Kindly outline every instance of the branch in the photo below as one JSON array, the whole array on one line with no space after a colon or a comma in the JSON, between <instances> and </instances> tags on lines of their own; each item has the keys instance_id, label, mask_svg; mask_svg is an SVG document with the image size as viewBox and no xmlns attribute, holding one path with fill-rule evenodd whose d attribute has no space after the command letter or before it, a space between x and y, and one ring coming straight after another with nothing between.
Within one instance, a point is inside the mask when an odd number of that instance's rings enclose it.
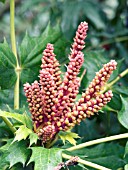
<instances>
[{"instance_id":1,"label":"branch","mask_svg":"<svg viewBox=\"0 0 128 170\"><path fill-rule=\"evenodd\" d=\"M19 87L20 77L20 73L19 69L20 71L19 63L17 55L16 43L15 34L15 25L14 21L15 17L15 0L10 0L10 31L11 39L12 51L14 54L16 58L17 64L16 71L15 69L17 76L17 78L14 89L14 109L19 109Z\"/></svg>"},{"instance_id":2,"label":"branch","mask_svg":"<svg viewBox=\"0 0 128 170\"><path fill-rule=\"evenodd\" d=\"M123 133L125 134L121 134L112 136L99 139L94 140L80 144L66 149L68 151L72 151L84 148L85 147L86 147L98 144L106 142L120 139L127 138L128 138L128 133Z\"/></svg>"},{"instance_id":3,"label":"branch","mask_svg":"<svg viewBox=\"0 0 128 170\"><path fill-rule=\"evenodd\" d=\"M9 121L10 120L2 116L1 117L6 124L10 129L12 132L13 133L17 132L16 131L16 130L13 126L13 124Z\"/></svg>"}]
</instances>

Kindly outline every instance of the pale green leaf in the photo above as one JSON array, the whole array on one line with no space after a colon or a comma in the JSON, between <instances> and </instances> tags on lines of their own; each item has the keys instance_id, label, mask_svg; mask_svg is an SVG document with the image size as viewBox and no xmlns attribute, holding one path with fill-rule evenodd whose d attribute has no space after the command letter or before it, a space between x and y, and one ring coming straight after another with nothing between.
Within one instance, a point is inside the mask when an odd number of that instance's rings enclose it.
<instances>
[{"instance_id":1,"label":"pale green leaf","mask_svg":"<svg viewBox=\"0 0 128 170\"><path fill-rule=\"evenodd\" d=\"M27 124L29 128L30 126L30 121L31 121L29 117L27 116L25 115L27 114L24 114L12 113L0 110L0 116L6 117L9 118L14 119L27 126ZM28 122L29 122L29 123L28 124ZM32 127L31 126L31 128L32 128Z\"/></svg>"},{"instance_id":2,"label":"pale green leaf","mask_svg":"<svg viewBox=\"0 0 128 170\"><path fill-rule=\"evenodd\" d=\"M38 135L35 133L30 133L29 137L30 141L30 147L32 144L36 144L38 139Z\"/></svg>"},{"instance_id":3,"label":"pale green leaf","mask_svg":"<svg viewBox=\"0 0 128 170\"><path fill-rule=\"evenodd\" d=\"M32 119L28 116L26 112L23 113L23 114L26 126L30 129L32 129L33 128Z\"/></svg>"},{"instance_id":4,"label":"pale green leaf","mask_svg":"<svg viewBox=\"0 0 128 170\"><path fill-rule=\"evenodd\" d=\"M62 155L61 157L62 150L61 150L57 148L48 149L41 147L34 147L30 148L32 149L32 155L28 163L28 164L32 162L34 162L34 170L53 170L55 166L57 166L61 161L62 163Z\"/></svg>"},{"instance_id":5,"label":"pale green leaf","mask_svg":"<svg viewBox=\"0 0 128 170\"><path fill-rule=\"evenodd\" d=\"M124 168L124 170L128 170L128 164L126 164Z\"/></svg>"},{"instance_id":6,"label":"pale green leaf","mask_svg":"<svg viewBox=\"0 0 128 170\"><path fill-rule=\"evenodd\" d=\"M17 131L15 133L16 135L13 141L13 142L17 141L21 141L23 138L25 140L32 132L32 130L28 129L25 125L21 125Z\"/></svg>"},{"instance_id":7,"label":"pale green leaf","mask_svg":"<svg viewBox=\"0 0 128 170\"><path fill-rule=\"evenodd\" d=\"M66 132L60 131L58 135L59 135L59 136L62 140L65 145L65 141L69 141L71 144L76 145L76 140L73 138L80 138L78 135L78 134L71 132Z\"/></svg>"}]
</instances>

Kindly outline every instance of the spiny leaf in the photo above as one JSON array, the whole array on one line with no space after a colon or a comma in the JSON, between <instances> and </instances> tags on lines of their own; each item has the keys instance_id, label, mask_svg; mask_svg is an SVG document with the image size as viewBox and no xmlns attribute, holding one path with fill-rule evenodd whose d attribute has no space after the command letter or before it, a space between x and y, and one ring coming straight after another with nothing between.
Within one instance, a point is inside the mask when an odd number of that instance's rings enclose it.
<instances>
[{"instance_id":1,"label":"spiny leaf","mask_svg":"<svg viewBox=\"0 0 128 170\"><path fill-rule=\"evenodd\" d=\"M32 144L36 144L38 139L38 135L35 133L30 133L29 137L30 141L30 147Z\"/></svg>"},{"instance_id":2,"label":"spiny leaf","mask_svg":"<svg viewBox=\"0 0 128 170\"><path fill-rule=\"evenodd\" d=\"M21 140L23 141L21 141L12 143L12 139L10 140L8 140L7 144L6 144L0 148L0 151L2 155L0 161L0 165L4 164L4 162L7 166L8 164L8 167L12 167L14 165L18 163L22 163L23 167L24 166L27 159L30 154L30 150L28 148L27 150L27 145L26 141Z\"/></svg>"},{"instance_id":3,"label":"spiny leaf","mask_svg":"<svg viewBox=\"0 0 128 170\"><path fill-rule=\"evenodd\" d=\"M6 41L2 44L0 44L0 88L3 89L8 89L12 87L15 83L16 79L15 66L16 68L16 58L9 47Z\"/></svg>"},{"instance_id":4,"label":"spiny leaf","mask_svg":"<svg viewBox=\"0 0 128 170\"><path fill-rule=\"evenodd\" d=\"M32 121L29 116L28 116L26 112L23 113L23 114L26 126L30 129L34 128L33 127Z\"/></svg>"},{"instance_id":5,"label":"spiny leaf","mask_svg":"<svg viewBox=\"0 0 128 170\"><path fill-rule=\"evenodd\" d=\"M62 163L62 155L61 157L62 150L56 148L48 149L41 147L33 147L31 148L32 150L32 155L28 163L28 164L32 162L34 162L35 166L34 164L34 170L53 170L53 168L59 164L61 161Z\"/></svg>"},{"instance_id":6,"label":"spiny leaf","mask_svg":"<svg viewBox=\"0 0 128 170\"><path fill-rule=\"evenodd\" d=\"M21 72L21 79L22 83L30 82L34 81L37 77L39 73L39 70L41 62L42 53L45 48L48 42L49 43L53 43L53 44L61 37L61 33L60 29L58 25L54 28L51 27L49 23L42 35L39 36L41 37L34 38L30 37L27 33L25 36L20 47L19 53L21 64L22 71Z\"/></svg>"},{"instance_id":7,"label":"spiny leaf","mask_svg":"<svg viewBox=\"0 0 128 170\"><path fill-rule=\"evenodd\" d=\"M60 131L58 135L59 135L59 136L62 140L65 145L65 142L66 140L70 142L71 144L76 145L76 140L73 138L80 138L78 135L78 134L71 132L66 132Z\"/></svg>"},{"instance_id":8,"label":"spiny leaf","mask_svg":"<svg viewBox=\"0 0 128 170\"><path fill-rule=\"evenodd\" d=\"M122 103L122 107L120 111L118 113L118 119L121 124L126 128L128 129L128 98L124 98L121 96L120 95Z\"/></svg>"},{"instance_id":9,"label":"spiny leaf","mask_svg":"<svg viewBox=\"0 0 128 170\"><path fill-rule=\"evenodd\" d=\"M24 125L21 125L17 131L15 133L16 135L13 141L13 142L17 141L21 141L23 138L24 140L33 132Z\"/></svg>"},{"instance_id":10,"label":"spiny leaf","mask_svg":"<svg viewBox=\"0 0 128 170\"><path fill-rule=\"evenodd\" d=\"M10 113L11 112L1 111L0 109L0 116L7 117L13 119L14 119L20 122L28 127L30 127L30 123L31 125L30 121L31 121L29 117L26 116L26 114ZM29 123L28 124L28 122L29 122Z\"/></svg>"}]
</instances>

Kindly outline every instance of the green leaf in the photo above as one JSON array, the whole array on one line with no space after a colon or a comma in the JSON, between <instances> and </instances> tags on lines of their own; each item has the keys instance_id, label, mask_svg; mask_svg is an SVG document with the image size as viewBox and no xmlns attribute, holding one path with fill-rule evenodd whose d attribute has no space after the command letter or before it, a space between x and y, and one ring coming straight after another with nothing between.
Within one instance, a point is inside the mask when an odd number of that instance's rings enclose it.
<instances>
[{"instance_id":1,"label":"green leaf","mask_svg":"<svg viewBox=\"0 0 128 170\"><path fill-rule=\"evenodd\" d=\"M38 139L38 135L35 133L30 133L29 137L30 141L30 147L32 144L36 144Z\"/></svg>"},{"instance_id":2,"label":"green leaf","mask_svg":"<svg viewBox=\"0 0 128 170\"><path fill-rule=\"evenodd\" d=\"M121 94L127 96L128 96L128 87L122 86L118 86L116 85L112 87L112 91L116 93Z\"/></svg>"},{"instance_id":3,"label":"green leaf","mask_svg":"<svg viewBox=\"0 0 128 170\"><path fill-rule=\"evenodd\" d=\"M86 52L86 50L82 51L84 52L84 59L85 59L82 67L84 68L82 69L86 69L86 73L82 80L81 87L83 89L85 89L85 87L89 87L88 86L95 76L96 72L97 72L104 66L102 65L108 62L109 62L108 58L106 58L103 51L94 51Z\"/></svg>"},{"instance_id":4,"label":"green leaf","mask_svg":"<svg viewBox=\"0 0 128 170\"><path fill-rule=\"evenodd\" d=\"M83 0L79 1L64 1L62 5L62 27L63 31L67 37L72 36L74 32L68 31L71 30L75 30L78 25L79 21L86 18L98 29L104 29L105 27L105 19L103 10L101 10L100 5L100 3L92 1L88 1ZM82 12L82 16L81 14Z\"/></svg>"},{"instance_id":5,"label":"green leaf","mask_svg":"<svg viewBox=\"0 0 128 170\"><path fill-rule=\"evenodd\" d=\"M124 98L121 96L120 95L122 103L122 107L120 111L118 113L118 119L121 124L127 129L128 129L128 98Z\"/></svg>"},{"instance_id":6,"label":"green leaf","mask_svg":"<svg viewBox=\"0 0 128 170\"><path fill-rule=\"evenodd\" d=\"M67 63L66 62L68 59L68 55L66 53L66 48L69 44L70 46L70 44L63 36L57 40L54 45L54 53L56 54L56 58L59 62L61 64Z\"/></svg>"},{"instance_id":7,"label":"green leaf","mask_svg":"<svg viewBox=\"0 0 128 170\"><path fill-rule=\"evenodd\" d=\"M2 43L4 44L0 44L0 88L3 89L7 89L11 88L15 83L16 81L16 75L15 71L16 63L16 58L9 47L7 43L7 42Z\"/></svg>"},{"instance_id":8,"label":"green leaf","mask_svg":"<svg viewBox=\"0 0 128 170\"><path fill-rule=\"evenodd\" d=\"M17 141L21 141L23 138L25 140L32 132L32 130L28 129L25 125L21 125L17 131L15 133L16 135L13 141L13 142Z\"/></svg>"},{"instance_id":9,"label":"green leaf","mask_svg":"<svg viewBox=\"0 0 128 170\"><path fill-rule=\"evenodd\" d=\"M25 114L27 113L22 114L14 113L7 112L5 111L1 111L0 109L0 116L6 117L9 118L14 119L20 122L28 127L31 127L31 130L32 128L31 124L32 125L30 118Z\"/></svg>"},{"instance_id":10,"label":"green leaf","mask_svg":"<svg viewBox=\"0 0 128 170\"><path fill-rule=\"evenodd\" d=\"M35 163L34 170L51 170L61 162L62 162L62 155L61 157L62 150L56 148L48 149L41 147L34 147L30 148L32 149L32 155L28 163L28 164L32 162L34 162Z\"/></svg>"},{"instance_id":11,"label":"green leaf","mask_svg":"<svg viewBox=\"0 0 128 170\"><path fill-rule=\"evenodd\" d=\"M103 64L107 64L106 63L110 62L109 58L105 56L107 55L105 53L102 49L102 51L94 51L86 52L86 48L83 52L84 52L84 62L82 67L86 70L86 73L84 77L83 78L81 85L83 88L84 89L88 86L95 76L97 71L98 72L101 68L102 70ZM118 63L116 71L115 69L111 76L109 80L110 81L111 81L116 78L119 74L120 72L120 68L123 61L124 60L118 60Z\"/></svg>"},{"instance_id":12,"label":"green leaf","mask_svg":"<svg viewBox=\"0 0 128 170\"><path fill-rule=\"evenodd\" d=\"M6 110L7 109L7 105L10 105L8 106L13 107L13 92L14 88L13 90L7 89L5 90L0 90L0 106L1 110Z\"/></svg>"},{"instance_id":13,"label":"green leaf","mask_svg":"<svg viewBox=\"0 0 128 170\"><path fill-rule=\"evenodd\" d=\"M124 156L126 156L128 153L128 140L125 147L125 152Z\"/></svg>"},{"instance_id":14,"label":"green leaf","mask_svg":"<svg viewBox=\"0 0 128 170\"><path fill-rule=\"evenodd\" d=\"M118 111L113 109L107 105L102 108L103 111L112 112L118 112Z\"/></svg>"},{"instance_id":15,"label":"green leaf","mask_svg":"<svg viewBox=\"0 0 128 170\"><path fill-rule=\"evenodd\" d=\"M25 125L30 129L34 128L33 127L32 120L28 115L26 111L22 114L23 116L25 121Z\"/></svg>"},{"instance_id":16,"label":"green leaf","mask_svg":"<svg viewBox=\"0 0 128 170\"><path fill-rule=\"evenodd\" d=\"M108 104L108 106L115 110L118 110L118 112L121 108L122 107L121 103L121 99L119 94L113 92L113 96L111 100Z\"/></svg>"},{"instance_id":17,"label":"green leaf","mask_svg":"<svg viewBox=\"0 0 128 170\"><path fill-rule=\"evenodd\" d=\"M12 143L12 140L8 140L7 144L6 144L0 148L0 151L2 155L0 161L0 165L5 164L9 166L10 167L11 167L16 164L18 163L22 163L23 167L24 166L27 160L29 155L30 155L30 151L31 150L27 149L27 145L26 141L24 141L16 142Z\"/></svg>"},{"instance_id":18,"label":"green leaf","mask_svg":"<svg viewBox=\"0 0 128 170\"><path fill-rule=\"evenodd\" d=\"M110 142L112 143L104 143L94 146L87 148L83 148L79 150L70 152L72 155L76 155L80 157L81 158L86 160L103 166L109 168L113 170L117 170L119 168L123 168L126 163L126 160L124 158L124 147L119 145L119 144L115 142Z\"/></svg>"},{"instance_id":19,"label":"green leaf","mask_svg":"<svg viewBox=\"0 0 128 170\"><path fill-rule=\"evenodd\" d=\"M49 43L53 43L53 44L61 37L61 33L60 28L57 24L57 26L53 28L52 28L49 23L48 25L43 33L40 37L34 38L30 37L27 33L25 36L23 40L19 50L19 54L20 58L22 71L21 74L21 79L22 83L31 82L38 78L39 70L41 62L42 53L45 48L48 42Z\"/></svg>"},{"instance_id":20,"label":"green leaf","mask_svg":"<svg viewBox=\"0 0 128 170\"><path fill-rule=\"evenodd\" d=\"M105 19L103 17L103 13L104 15L103 11L101 11L100 7L99 9L100 4L94 2L88 1L84 1L84 3L80 5L82 5L83 12L90 21L94 24L97 29L103 29L107 26L105 26L105 21L104 23Z\"/></svg>"},{"instance_id":21,"label":"green leaf","mask_svg":"<svg viewBox=\"0 0 128 170\"><path fill-rule=\"evenodd\" d=\"M66 132L60 131L58 135L59 135L59 136L62 140L65 145L65 142L66 140L70 142L71 144L76 145L76 140L73 138L80 138L78 135L78 134L71 132Z\"/></svg>"}]
</instances>

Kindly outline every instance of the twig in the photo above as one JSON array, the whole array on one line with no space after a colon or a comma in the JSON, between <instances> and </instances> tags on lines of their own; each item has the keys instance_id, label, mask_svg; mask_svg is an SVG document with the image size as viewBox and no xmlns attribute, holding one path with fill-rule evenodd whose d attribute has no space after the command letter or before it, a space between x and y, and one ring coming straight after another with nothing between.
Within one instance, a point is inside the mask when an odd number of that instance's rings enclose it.
<instances>
[{"instance_id":1,"label":"twig","mask_svg":"<svg viewBox=\"0 0 128 170\"><path fill-rule=\"evenodd\" d=\"M121 134L112 136L99 139L94 140L80 144L66 149L68 151L72 151L84 148L85 147L86 147L98 144L110 141L117 140L125 138L128 138L128 133L123 133L125 134Z\"/></svg>"}]
</instances>

